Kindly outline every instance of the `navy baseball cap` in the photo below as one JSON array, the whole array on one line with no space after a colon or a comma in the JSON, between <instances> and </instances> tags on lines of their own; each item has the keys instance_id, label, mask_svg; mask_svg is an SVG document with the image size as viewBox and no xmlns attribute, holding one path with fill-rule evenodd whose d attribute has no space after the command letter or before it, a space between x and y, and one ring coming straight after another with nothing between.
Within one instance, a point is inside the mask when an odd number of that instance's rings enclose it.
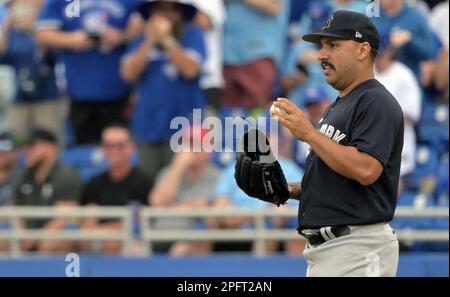
<instances>
[{"instance_id":1,"label":"navy baseball cap","mask_svg":"<svg viewBox=\"0 0 450 297\"><path fill-rule=\"evenodd\" d=\"M6 131L0 133L0 151L5 152L9 152L15 150L17 147L17 142L15 137L13 133L8 131Z\"/></svg>"},{"instance_id":2,"label":"navy baseball cap","mask_svg":"<svg viewBox=\"0 0 450 297\"><path fill-rule=\"evenodd\" d=\"M303 98L303 101L305 105L320 103L325 101L328 100L328 96L322 87L310 87L305 90L305 94Z\"/></svg>"},{"instance_id":3,"label":"navy baseball cap","mask_svg":"<svg viewBox=\"0 0 450 297\"><path fill-rule=\"evenodd\" d=\"M380 44L380 35L377 29L371 20L363 14L355 12L343 10L339 10L332 14L325 23L320 32L308 34L302 37L304 41L320 44L322 38L333 38L347 40L353 40L357 42L368 42L375 51L378 51Z\"/></svg>"},{"instance_id":4,"label":"navy baseball cap","mask_svg":"<svg viewBox=\"0 0 450 297\"><path fill-rule=\"evenodd\" d=\"M148 0L138 5L137 9L141 16L146 20L150 17L153 12L154 6L159 3L163 3L166 2L170 3L174 3L179 6L181 10L183 13L183 19L188 22L192 20L195 17L197 10L195 6L185 0Z\"/></svg>"}]
</instances>

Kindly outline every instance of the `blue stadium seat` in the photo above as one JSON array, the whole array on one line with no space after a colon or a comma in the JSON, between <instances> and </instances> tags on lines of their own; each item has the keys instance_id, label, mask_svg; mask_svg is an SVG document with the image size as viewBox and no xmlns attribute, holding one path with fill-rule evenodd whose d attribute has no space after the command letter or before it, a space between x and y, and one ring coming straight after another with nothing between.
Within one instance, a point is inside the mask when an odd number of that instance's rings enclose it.
<instances>
[{"instance_id":1,"label":"blue stadium seat","mask_svg":"<svg viewBox=\"0 0 450 297\"><path fill-rule=\"evenodd\" d=\"M103 155L99 147L93 146L81 146L68 149L61 155L61 161L68 165L72 166L76 170L78 171L83 180L87 181L107 168L107 164Z\"/></svg>"},{"instance_id":2,"label":"blue stadium seat","mask_svg":"<svg viewBox=\"0 0 450 297\"><path fill-rule=\"evenodd\" d=\"M426 123L443 124L448 123L449 119L449 115L448 106L446 105L437 105L433 103L425 103L423 106L421 121L422 123Z\"/></svg>"},{"instance_id":3,"label":"blue stadium seat","mask_svg":"<svg viewBox=\"0 0 450 297\"><path fill-rule=\"evenodd\" d=\"M440 163L438 153L433 147L429 146L422 146L417 147L416 160L416 167L412 175L411 179L412 187L417 189L419 185L421 180L426 177L430 177L437 176L438 171Z\"/></svg>"},{"instance_id":4,"label":"blue stadium seat","mask_svg":"<svg viewBox=\"0 0 450 297\"><path fill-rule=\"evenodd\" d=\"M442 131L444 130L442 125L437 124L433 123L422 123L419 127L419 139L421 143L423 143L431 145L435 147L436 147L440 146L441 142L445 142L445 138Z\"/></svg>"},{"instance_id":5,"label":"blue stadium seat","mask_svg":"<svg viewBox=\"0 0 450 297\"><path fill-rule=\"evenodd\" d=\"M408 191L403 193L398 197L397 206L402 207L413 207L417 209L422 209L428 207L433 207L435 203L433 198L416 192L412 192ZM406 217L404 218L395 218L392 224L394 228L399 229L403 229L407 228L414 229L426 229L433 228L435 221L431 218L419 218L421 219L413 218Z\"/></svg>"},{"instance_id":6,"label":"blue stadium seat","mask_svg":"<svg viewBox=\"0 0 450 297\"><path fill-rule=\"evenodd\" d=\"M427 144L431 145L436 148L439 154L443 154L448 152L449 138L449 110L448 105L439 105L432 103L428 103L424 102L421 121L418 130L419 141Z\"/></svg>"},{"instance_id":7,"label":"blue stadium seat","mask_svg":"<svg viewBox=\"0 0 450 297\"><path fill-rule=\"evenodd\" d=\"M434 195L436 206L448 207L449 205L449 160L448 153L443 157L442 156L441 161L439 171L439 178L436 187Z\"/></svg>"},{"instance_id":8,"label":"blue stadium seat","mask_svg":"<svg viewBox=\"0 0 450 297\"><path fill-rule=\"evenodd\" d=\"M448 218L441 219L433 218L395 218L391 225L396 229L405 230L420 230L439 229L443 230L448 229ZM418 209L434 206L434 201L432 197L428 197L422 194L411 192L405 192L398 197L398 206L403 206L414 207ZM410 251L448 251L448 243L444 243L410 242L408 244Z\"/></svg>"}]
</instances>

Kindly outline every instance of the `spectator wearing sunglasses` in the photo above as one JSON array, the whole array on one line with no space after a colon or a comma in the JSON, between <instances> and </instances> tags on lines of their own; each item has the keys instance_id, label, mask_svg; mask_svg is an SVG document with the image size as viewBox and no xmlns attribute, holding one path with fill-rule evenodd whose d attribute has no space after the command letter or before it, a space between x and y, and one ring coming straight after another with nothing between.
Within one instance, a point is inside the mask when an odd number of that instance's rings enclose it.
<instances>
[{"instance_id":1,"label":"spectator wearing sunglasses","mask_svg":"<svg viewBox=\"0 0 450 297\"><path fill-rule=\"evenodd\" d=\"M113 124L104 129L102 133L102 149L108 162L108 170L93 178L87 185L82 196L82 204L89 206L126 206L132 204L138 204L143 205L147 204L147 197L152 186L150 178L139 169L133 165L132 158L135 152L135 145L132 140L129 130L125 125L119 124ZM91 230L121 230L123 226L121 221L107 219L105 220L97 220L93 218L87 218L82 225L82 229ZM107 242L101 244L98 248L102 253L113 254L120 253L122 247L120 243L115 241ZM82 250L91 252L94 247L91 242L82 244Z\"/></svg>"}]
</instances>

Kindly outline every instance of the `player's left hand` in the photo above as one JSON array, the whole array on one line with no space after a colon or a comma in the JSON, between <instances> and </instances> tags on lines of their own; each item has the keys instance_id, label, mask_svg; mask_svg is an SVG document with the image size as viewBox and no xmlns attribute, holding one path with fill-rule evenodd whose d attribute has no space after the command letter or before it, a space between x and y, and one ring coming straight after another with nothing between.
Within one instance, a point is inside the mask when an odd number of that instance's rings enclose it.
<instances>
[{"instance_id":1,"label":"player's left hand","mask_svg":"<svg viewBox=\"0 0 450 297\"><path fill-rule=\"evenodd\" d=\"M274 111L273 116L284 126L289 129L296 139L307 142L317 131L315 127L311 123L304 111L302 111L299 107L289 100L284 98L281 98L273 104L277 107L285 111L286 112Z\"/></svg>"}]
</instances>

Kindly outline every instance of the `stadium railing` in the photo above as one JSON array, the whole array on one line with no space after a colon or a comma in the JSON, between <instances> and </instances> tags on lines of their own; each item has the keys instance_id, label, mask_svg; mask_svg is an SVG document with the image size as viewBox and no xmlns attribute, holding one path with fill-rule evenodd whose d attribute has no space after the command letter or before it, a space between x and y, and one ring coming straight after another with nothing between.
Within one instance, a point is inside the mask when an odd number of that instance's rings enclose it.
<instances>
[{"instance_id":1,"label":"stadium railing","mask_svg":"<svg viewBox=\"0 0 450 297\"><path fill-rule=\"evenodd\" d=\"M254 255L261 256L266 256L265 242L271 240L295 240L300 238L295 229L277 229L268 227L266 223L272 218L297 218L297 209L292 207L276 209L271 208L261 209L238 209L234 208L218 209L140 208L138 218L133 207L106 207L61 209L48 207L2 207L0 211L0 222L7 223L8 227L0 230L0 241L8 241L10 245L9 255L15 257L25 256L18 243L22 240L63 240L86 241L99 241L114 240L123 242L123 256L132 256L132 246L135 239L135 224L139 224L138 240L142 243L146 255L152 255L152 244L157 242L172 241L253 241L255 245ZM24 219L36 219L65 218L71 222L78 222L82 219L89 217L115 219L123 222L123 229L110 231L80 230L78 227L55 231L45 231L37 229L22 229L20 221ZM229 229L210 229L204 228L182 229L154 229L153 222L157 219L165 218L170 219L197 219L216 218L219 217L248 217L253 219L253 228ZM449 241L449 234L448 230L429 229L431 230L396 230L399 239L411 241L444 242ZM421 209L406 207L397 207L396 218L449 218L449 207L429 207Z\"/></svg>"}]
</instances>

